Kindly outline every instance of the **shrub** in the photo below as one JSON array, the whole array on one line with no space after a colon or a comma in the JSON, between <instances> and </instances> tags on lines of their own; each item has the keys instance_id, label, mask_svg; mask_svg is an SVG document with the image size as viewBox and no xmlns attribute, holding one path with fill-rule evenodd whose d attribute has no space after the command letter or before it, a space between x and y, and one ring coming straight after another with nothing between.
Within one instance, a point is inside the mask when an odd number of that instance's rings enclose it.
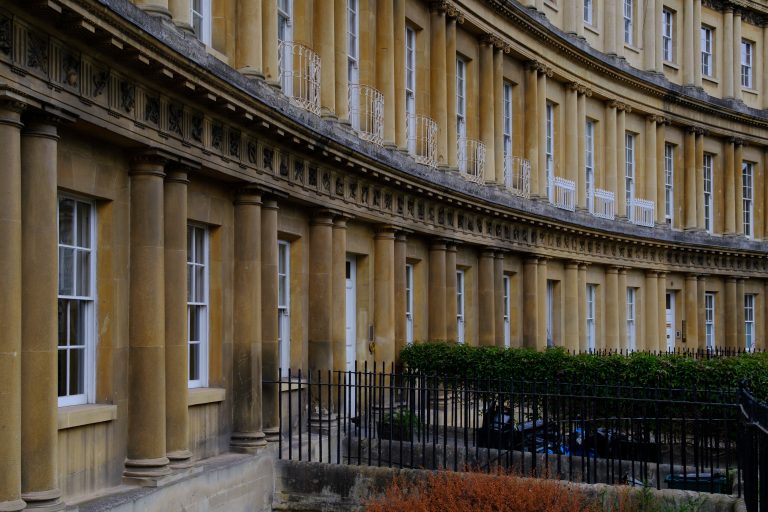
<instances>
[{"instance_id":1,"label":"shrub","mask_svg":"<svg viewBox=\"0 0 768 512\"><path fill-rule=\"evenodd\" d=\"M642 353L623 355L569 354L561 347L539 352L529 349L502 349L495 347L476 347L443 343L408 344L401 352L401 362L411 371L462 378L509 379L544 382L566 382L592 384L619 384L627 386L685 388L730 390L744 382L758 399L768 400L768 353L748 353L735 356L699 360L683 355L671 354L653 355Z\"/></svg>"}]
</instances>

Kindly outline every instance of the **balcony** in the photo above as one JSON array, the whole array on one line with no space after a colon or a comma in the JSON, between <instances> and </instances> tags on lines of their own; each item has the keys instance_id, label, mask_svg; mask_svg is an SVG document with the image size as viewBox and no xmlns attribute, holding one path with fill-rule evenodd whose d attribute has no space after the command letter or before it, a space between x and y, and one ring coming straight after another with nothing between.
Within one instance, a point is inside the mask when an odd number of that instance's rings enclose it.
<instances>
[{"instance_id":1,"label":"balcony","mask_svg":"<svg viewBox=\"0 0 768 512\"><path fill-rule=\"evenodd\" d=\"M593 216L606 219L613 220L615 219L615 197L614 193L606 190L596 188L592 193L592 198L590 212Z\"/></svg>"},{"instance_id":2,"label":"balcony","mask_svg":"<svg viewBox=\"0 0 768 512\"><path fill-rule=\"evenodd\" d=\"M654 227L655 219L655 204L653 201L642 199L634 198L631 200L630 215L630 221L637 225L649 227Z\"/></svg>"},{"instance_id":3,"label":"balcony","mask_svg":"<svg viewBox=\"0 0 768 512\"><path fill-rule=\"evenodd\" d=\"M383 94L375 88L369 86L357 84L350 84L348 93L349 107L349 117L352 128L357 132L360 138L378 145L383 145L383 115L384 101Z\"/></svg>"},{"instance_id":4,"label":"balcony","mask_svg":"<svg viewBox=\"0 0 768 512\"><path fill-rule=\"evenodd\" d=\"M525 159L507 154L505 154L504 161L504 184L507 190L514 195L526 198L530 198L530 177L531 169L530 162Z\"/></svg>"},{"instance_id":5,"label":"balcony","mask_svg":"<svg viewBox=\"0 0 768 512\"><path fill-rule=\"evenodd\" d=\"M469 181L480 184L484 184L484 178L485 156L486 151L485 146L482 142L475 140L462 137L458 139L457 157L459 170L461 175Z\"/></svg>"},{"instance_id":6,"label":"balcony","mask_svg":"<svg viewBox=\"0 0 768 512\"><path fill-rule=\"evenodd\" d=\"M313 50L302 44L290 41L279 41L278 62L280 81L283 92L288 96L295 105L316 115L320 115L320 89L321 61L319 56Z\"/></svg>"},{"instance_id":7,"label":"balcony","mask_svg":"<svg viewBox=\"0 0 768 512\"><path fill-rule=\"evenodd\" d=\"M551 203L558 208L559 208L571 211L575 211L576 199L576 185L574 181L555 176L550 188L551 192Z\"/></svg>"},{"instance_id":8,"label":"balcony","mask_svg":"<svg viewBox=\"0 0 768 512\"><path fill-rule=\"evenodd\" d=\"M407 122L406 130L408 151L414 158L416 162L431 167L437 167L437 138L438 128L437 123L428 117L420 115L410 115Z\"/></svg>"}]
</instances>

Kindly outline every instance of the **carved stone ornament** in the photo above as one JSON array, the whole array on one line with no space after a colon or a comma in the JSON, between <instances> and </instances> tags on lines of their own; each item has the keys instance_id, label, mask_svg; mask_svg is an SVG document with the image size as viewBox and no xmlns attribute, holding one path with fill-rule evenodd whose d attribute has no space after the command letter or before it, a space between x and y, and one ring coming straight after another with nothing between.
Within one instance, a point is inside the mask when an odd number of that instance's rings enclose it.
<instances>
[{"instance_id":1,"label":"carved stone ornament","mask_svg":"<svg viewBox=\"0 0 768 512\"><path fill-rule=\"evenodd\" d=\"M158 125L160 116L160 101L158 97L151 97L147 96L146 100L144 116L144 120L153 124Z\"/></svg>"},{"instance_id":2,"label":"carved stone ornament","mask_svg":"<svg viewBox=\"0 0 768 512\"><path fill-rule=\"evenodd\" d=\"M109 75L107 71L101 70L99 71L95 71L92 76L93 92L93 97L97 97L102 95L106 87L108 80Z\"/></svg>"},{"instance_id":3,"label":"carved stone ornament","mask_svg":"<svg viewBox=\"0 0 768 512\"><path fill-rule=\"evenodd\" d=\"M3 54L10 55L11 53L13 41L12 34L12 23L10 18L4 16L0 16L0 50Z\"/></svg>"},{"instance_id":4,"label":"carved stone ornament","mask_svg":"<svg viewBox=\"0 0 768 512\"><path fill-rule=\"evenodd\" d=\"M362 203L367 204L368 204L369 189L368 185L364 185L361 189L361 199Z\"/></svg>"},{"instance_id":5,"label":"carved stone ornament","mask_svg":"<svg viewBox=\"0 0 768 512\"><path fill-rule=\"evenodd\" d=\"M211 124L211 147L219 151L223 151L223 139L224 133L222 124L217 123Z\"/></svg>"},{"instance_id":6,"label":"carved stone ornament","mask_svg":"<svg viewBox=\"0 0 768 512\"><path fill-rule=\"evenodd\" d=\"M257 161L257 147L256 143L252 141L248 141L247 146L247 156L248 162L255 165Z\"/></svg>"},{"instance_id":7,"label":"carved stone ornament","mask_svg":"<svg viewBox=\"0 0 768 512\"><path fill-rule=\"evenodd\" d=\"M391 193L387 192L384 196L384 207L387 211L392 209L392 201L393 197Z\"/></svg>"},{"instance_id":8,"label":"carved stone ornament","mask_svg":"<svg viewBox=\"0 0 768 512\"><path fill-rule=\"evenodd\" d=\"M49 52L47 39L31 32L27 32L27 48L26 63L28 68L37 68L46 73L48 69L48 62Z\"/></svg>"},{"instance_id":9,"label":"carved stone ornament","mask_svg":"<svg viewBox=\"0 0 768 512\"><path fill-rule=\"evenodd\" d=\"M378 189L374 189L373 196L373 206L378 207L380 207L381 201L381 191Z\"/></svg>"},{"instance_id":10,"label":"carved stone ornament","mask_svg":"<svg viewBox=\"0 0 768 512\"><path fill-rule=\"evenodd\" d=\"M182 128L183 116L183 108L179 105L178 105L172 103L168 105L168 128L170 132L181 136L183 132Z\"/></svg>"},{"instance_id":11,"label":"carved stone ornament","mask_svg":"<svg viewBox=\"0 0 768 512\"><path fill-rule=\"evenodd\" d=\"M318 186L317 185L317 175L318 171L317 167L313 166L310 166L308 170L308 185L314 187Z\"/></svg>"},{"instance_id":12,"label":"carved stone ornament","mask_svg":"<svg viewBox=\"0 0 768 512\"><path fill-rule=\"evenodd\" d=\"M202 143L203 135L203 116L199 114L192 115L190 126L190 135L193 141L198 143Z\"/></svg>"},{"instance_id":13,"label":"carved stone ornament","mask_svg":"<svg viewBox=\"0 0 768 512\"><path fill-rule=\"evenodd\" d=\"M80 75L80 60L78 56L72 53L67 52L62 56L61 63L61 81L71 87L77 87Z\"/></svg>"},{"instance_id":14,"label":"carved stone ornament","mask_svg":"<svg viewBox=\"0 0 768 512\"><path fill-rule=\"evenodd\" d=\"M328 191L330 191L331 181L330 177L330 173L326 172L323 172L322 179L322 186L323 190Z\"/></svg>"},{"instance_id":15,"label":"carved stone ornament","mask_svg":"<svg viewBox=\"0 0 768 512\"><path fill-rule=\"evenodd\" d=\"M229 155L236 158L240 158L241 139L241 132L235 130L231 130L229 134Z\"/></svg>"},{"instance_id":16,"label":"carved stone ornament","mask_svg":"<svg viewBox=\"0 0 768 512\"><path fill-rule=\"evenodd\" d=\"M341 196L345 195L344 194L344 185L343 178L341 177L337 177L335 181L335 191L336 195Z\"/></svg>"},{"instance_id":17,"label":"carved stone ornament","mask_svg":"<svg viewBox=\"0 0 768 512\"><path fill-rule=\"evenodd\" d=\"M294 180L303 183L304 179L304 163L302 160L296 159L294 163Z\"/></svg>"},{"instance_id":18,"label":"carved stone ornament","mask_svg":"<svg viewBox=\"0 0 768 512\"><path fill-rule=\"evenodd\" d=\"M274 171L273 164L273 159L274 153L272 148L265 147L263 151L263 166L266 170L270 171Z\"/></svg>"},{"instance_id":19,"label":"carved stone ornament","mask_svg":"<svg viewBox=\"0 0 768 512\"><path fill-rule=\"evenodd\" d=\"M289 175L288 158L289 158L287 154L281 154L279 170L279 175L282 177L288 177Z\"/></svg>"},{"instance_id":20,"label":"carved stone ornament","mask_svg":"<svg viewBox=\"0 0 768 512\"><path fill-rule=\"evenodd\" d=\"M128 82L122 81L120 84L120 106L127 114L133 111L135 104L135 89L134 85Z\"/></svg>"}]
</instances>

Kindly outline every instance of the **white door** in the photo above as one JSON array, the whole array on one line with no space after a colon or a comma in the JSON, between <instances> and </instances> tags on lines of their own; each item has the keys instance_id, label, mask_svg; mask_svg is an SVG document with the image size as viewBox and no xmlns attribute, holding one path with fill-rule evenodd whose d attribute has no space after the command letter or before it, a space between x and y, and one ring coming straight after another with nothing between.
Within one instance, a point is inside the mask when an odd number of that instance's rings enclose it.
<instances>
[{"instance_id":1,"label":"white door","mask_svg":"<svg viewBox=\"0 0 768 512\"><path fill-rule=\"evenodd\" d=\"M667 350L670 351L674 351L675 347L675 308L674 293L668 292L666 295L666 328Z\"/></svg>"},{"instance_id":2,"label":"white door","mask_svg":"<svg viewBox=\"0 0 768 512\"><path fill-rule=\"evenodd\" d=\"M353 371L356 358L356 262L355 257L348 257L346 261L346 367L347 371Z\"/></svg>"}]
</instances>

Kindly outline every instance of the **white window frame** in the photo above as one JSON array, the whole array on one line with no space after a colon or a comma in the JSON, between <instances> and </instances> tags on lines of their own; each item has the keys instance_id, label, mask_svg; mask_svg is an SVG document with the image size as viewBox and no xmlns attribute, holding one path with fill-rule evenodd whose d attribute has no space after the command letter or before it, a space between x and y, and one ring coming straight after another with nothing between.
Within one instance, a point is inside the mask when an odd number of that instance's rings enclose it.
<instances>
[{"instance_id":1,"label":"white window frame","mask_svg":"<svg viewBox=\"0 0 768 512\"><path fill-rule=\"evenodd\" d=\"M503 141L504 161L505 171L511 178L512 166L512 124L513 120L512 115L512 84L505 81L503 84L503 95L502 99L503 103Z\"/></svg>"},{"instance_id":2,"label":"white window frame","mask_svg":"<svg viewBox=\"0 0 768 512\"><path fill-rule=\"evenodd\" d=\"M212 9L211 0L190 0L190 18L195 36L206 45L210 46L212 39Z\"/></svg>"},{"instance_id":3,"label":"white window frame","mask_svg":"<svg viewBox=\"0 0 768 512\"><path fill-rule=\"evenodd\" d=\"M745 349L752 352L755 348L755 302L756 302L754 294L744 294L744 318L745 340Z\"/></svg>"},{"instance_id":4,"label":"white window frame","mask_svg":"<svg viewBox=\"0 0 768 512\"><path fill-rule=\"evenodd\" d=\"M593 0L584 0L583 22L591 26L594 26L594 9Z\"/></svg>"},{"instance_id":5,"label":"white window frame","mask_svg":"<svg viewBox=\"0 0 768 512\"><path fill-rule=\"evenodd\" d=\"M550 102L546 102L545 125L545 165L549 201L554 201L554 105Z\"/></svg>"},{"instance_id":6,"label":"white window frame","mask_svg":"<svg viewBox=\"0 0 768 512\"><path fill-rule=\"evenodd\" d=\"M670 9L664 8L662 11L662 52L663 60L667 62L674 62L674 48L673 44L674 22L674 13Z\"/></svg>"},{"instance_id":7,"label":"white window frame","mask_svg":"<svg viewBox=\"0 0 768 512\"><path fill-rule=\"evenodd\" d=\"M743 209L743 223L745 236L749 238L753 238L754 218L754 206L753 202L754 196L754 162L742 162L742 187Z\"/></svg>"},{"instance_id":8,"label":"white window frame","mask_svg":"<svg viewBox=\"0 0 768 512\"><path fill-rule=\"evenodd\" d=\"M60 407L93 403L95 399L95 384L96 364L95 357L97 337L97 290L96 275L98 246L96 236L96 208L94 202L66 194L59 194L57 200L57 216L58 273L57 297L59 309L74 302L80 303L84 310L83 331L83 344L73 346L68 339L62 341L62 332L57 332L57 359L63 351L67 359L66 368L69 373L72 348L81 349L83 353L82 393L70 394L68 389L64 395L58 396L58 406ZM60 221L61 205L62 201L73 201L72 236L72 243L62 243ZM78 205L88 206L89 216L87 228L90 246L81 245L77 235L79 219ZM86 256L88 261L88 290L77 290L78 276L77 260ZM72 255L71 271L72 287L69 293L62 289L61 279L65 268L63 255L69 251ZM67 315L67 339L71 333L69 326L70 315ZM71 381L69 374L64 379L68 388Z\"/></svg>"},{"instance_id":9,"label":"white window frame","mask_svg":"<svg viewBox=\"0 0 768 512\"><path fill-rule=\"evenodd\" d=\"M714 38L713 37L714 29L708 26L702 25L701 30L701 41L702 63L702 75L709 77L714 77L713 42Z\"/></svg>"},{"instance_id":10,"label":"white window frame","mask_svg":"<svg viewBox=\"0 0 768 512\"><path fill-rule=\"evenodd\" d=\"M623 0L623 10L624 32L624 43L632 46L634 43L633 22L634 8L634 4L633 0Z\"/></svg>"},{"instance_id":11,"label":"white window frame","mask_svg":"<svg viewBox=\"0 0 768 512\"><path fill-rule=\"evenodd\" d=\"M665 190L665 218L667 223L671 225L673 221L674 203L674 154L675 146L666 142L664 152L664 168Z\"/></svg>"},{"instance_id":12,"label":"white window frame","mask_svg":"<svg viewBox=\"0 0 768 512\"><path fill-rule=\"evenodd\" d=\"M626 197L626 214L628 218L631 218L632 212L632 202L635 196L635 171L636 165L635 158L636 138L635 134L626 131L625 136L625 175Z\"/></svg>"},{"instance_id":13,"label":"white window frame","mask_svg":"<svg viewBox=\"0 0 768 512\"><path fill-rule=\"evenodd\" d=\"M283 42L288 43L293 41L293 0L278 0L277 5L278 27L278 40ZM286 44L282 50L281 86L284 94L291 97L293 94L293 82L292 78L293 62L293 56L291 48Z\"/></svg>"},{"instance_id":14,"label":"white window frame","mask_svg":"<svg viewBox=\"0 0 768 512\"><path fill-rule=\"evenodd\" d=\"M414 268L412 264L406 264L405 272L406 312L406 343L410 344L414 342L413 335L413 302Z\"/></svg>"},{"instance_id":15,"label":"white window frame","mask_svg":"<svg viewBox=\"0 0 768 512\"><path fill-rule=\"evenodd\" d=\"M456 62L456 104L457 142L458 153L457 157L461 171L466 171L467 159L466 136L467 138L466 127L467 122L466 99L466 79L467 63L462 57L457 57Z\"/></svg>"},{"instance_id":16,"label":"white window frame","mask_svg":"<svg viewBox=\"0 0 768 512\"><path fill-rule=\"evenodd\" d=\"M755 46L753 42L743 39L742 38L741 45L741 87L748 89L753 89L753 78L754 56L754 50Z\"/></svg>"},{"instance_id":17,"label":"white window frame","mask_svg":"<svg viewBox=\"0 0 768 512\"><path fill-rule=\"evenodd\" d=\"M593 284L586 284L586 324L587 346L587 350L596 350L596 293L597 285Z\"/></svg>"},{"instance_id":18,"label":"white window frame","mask_svg":"<svg viewBox=\"0 0 768 512\"><path fill-rule=\"evenodd\" d=\"M713 175L714 171L713 164L714 159L713 155L709 153L705 153L703 156L703 187L704 227L707 232L712 233L713 231L713 220L714 216L713 203L714 194L713 183Z\"/></svg>"},{"instance_id":19,"label":"white window frame","mask_svg":"<svg viewBox=\"0 0 768 512\"><path fill-rule=\"evenodd\" d=\"M585 125L585 185L587 205L588 212L593 210L594 192L595 185L594 180L594 152L595 146L594 141L595 123L592 119L587 119Z\"/></svg>"},{"instance_id":20,"label":"white window frame","mask_svg":"<svg viewBox=\"0 0 768 512\"><path fill-rule=\"evenodd\" d=\"M636 307L637 289L629 286L626 291L627 311L626 310L627 326L627 350L632 351L637 350L637 346L636 339L637 341L636 320L637 320L636 313L637 308Z\"/></svg>"},{"instance_id":21,"label":"white window frame","mask_svg":"<svg viewBox=\"0 0 768 512\"><path fill-rule=\"evenodd\" d=\"M555 346L554 333L554 294L555 280L547 280L546 291L545 315L546 317L546 339L548 348Z\"/></svg>"},{"instance_id":22,"label":"white window frame","mask_svg":"<svg viewBox=\"0 0 768 512\"><path fill-rule=\"evenodd\" d=\"M407 26L405 28L405 98L406 118L408 138L408 151L413 154L416 152L416 144L417 138L415 134L416 126L416 72L417 72L416 63L417 50L416 45L416 32L414 28Z\"/></svg>"},{"instance_id":23,"label":"white window frame","mask_svg":"<svg viewBox=\"0 0 768 512\"><path fill-rule=\"evenodd\" d=\"M359 0L347 0L347 60L348 82L349 86L355 86L359 84ZM357 111L360 101L360 91L358 87L350 87L351 93L349 97L350 106L349 104L350 111ZM359 115L358 118L351 120L353 128L359 129L360 123Z\"/></svg>"},{"instance_id":24,"label":"white window frame","mask_svg":"<svg viewBox=\"0 0 768 512\"><path fill-rule=\"evenodd\" d=\"M465 323L465 272L462 270L456 270L457 278L457 298L456 296L457 304L457 343L461 344L465 343L465 335L464 331Z\"/></svg>"},{"instance_id":25,"label":"white window frame","mask_svg":"<svg viewBox=\"0 0 768 512\"><path fill-rule=\"evenodd\" d=\"M712 292L705 292L705 302L704 306L705 310L705 345L707 349L715 349L715 309L716 305L715 300L715 294Z\"/></svg>"},{"instance_id":26,"label":"white window frame","mask_svg":"<svg viewBox=\"0 0 768 512\"><path fill-rule=\"evenodd\" d=\"M511 321L511 281L510 276L504 274L503 279L503 289L502 287L503 295L504 319L503 323L504 327L504 346L510 349L511 341L510 325Z\"/></svg>"},{"instance_id":27,"label":"white window frame","mask_svg":"<svg viewBox=\"0 0 768 512\"><path fill-rule=\"evenodd\" d=\"M291 321L290 317L291 313L291 288L290 284L291 278L290 268L291 252L291 243L283 240L278 240L278 266L277 270L278 278L278 309L276 313L278 317L278 347L281 376L287 376L290 365L291 333ZM284 286L281 287L281 279L284 280Z\"/></svg>"},{"instance_id":28,"label":"white window frame","mask_svg":"<svg viewBox=\"0 0 768 512\"><path fill-rule=\"evenodd\" d=\"M205 226L198 224L188 224L187 229L187 318L188 366L189 371L188 387L193 388L208 386L209 350L209 274L210 270L209 257L209 232ZM192 378L192 353L194 345L198 345L198 378ZM192 323L196 314L200 336L198 340L192 340ZM202 255L198 255L198 238L202 236ZM197 272L200 268L202 272L201 280L197 277ZM202 287L202 294L198 294L199 287Z\"/></svg>"}]
</instances>

